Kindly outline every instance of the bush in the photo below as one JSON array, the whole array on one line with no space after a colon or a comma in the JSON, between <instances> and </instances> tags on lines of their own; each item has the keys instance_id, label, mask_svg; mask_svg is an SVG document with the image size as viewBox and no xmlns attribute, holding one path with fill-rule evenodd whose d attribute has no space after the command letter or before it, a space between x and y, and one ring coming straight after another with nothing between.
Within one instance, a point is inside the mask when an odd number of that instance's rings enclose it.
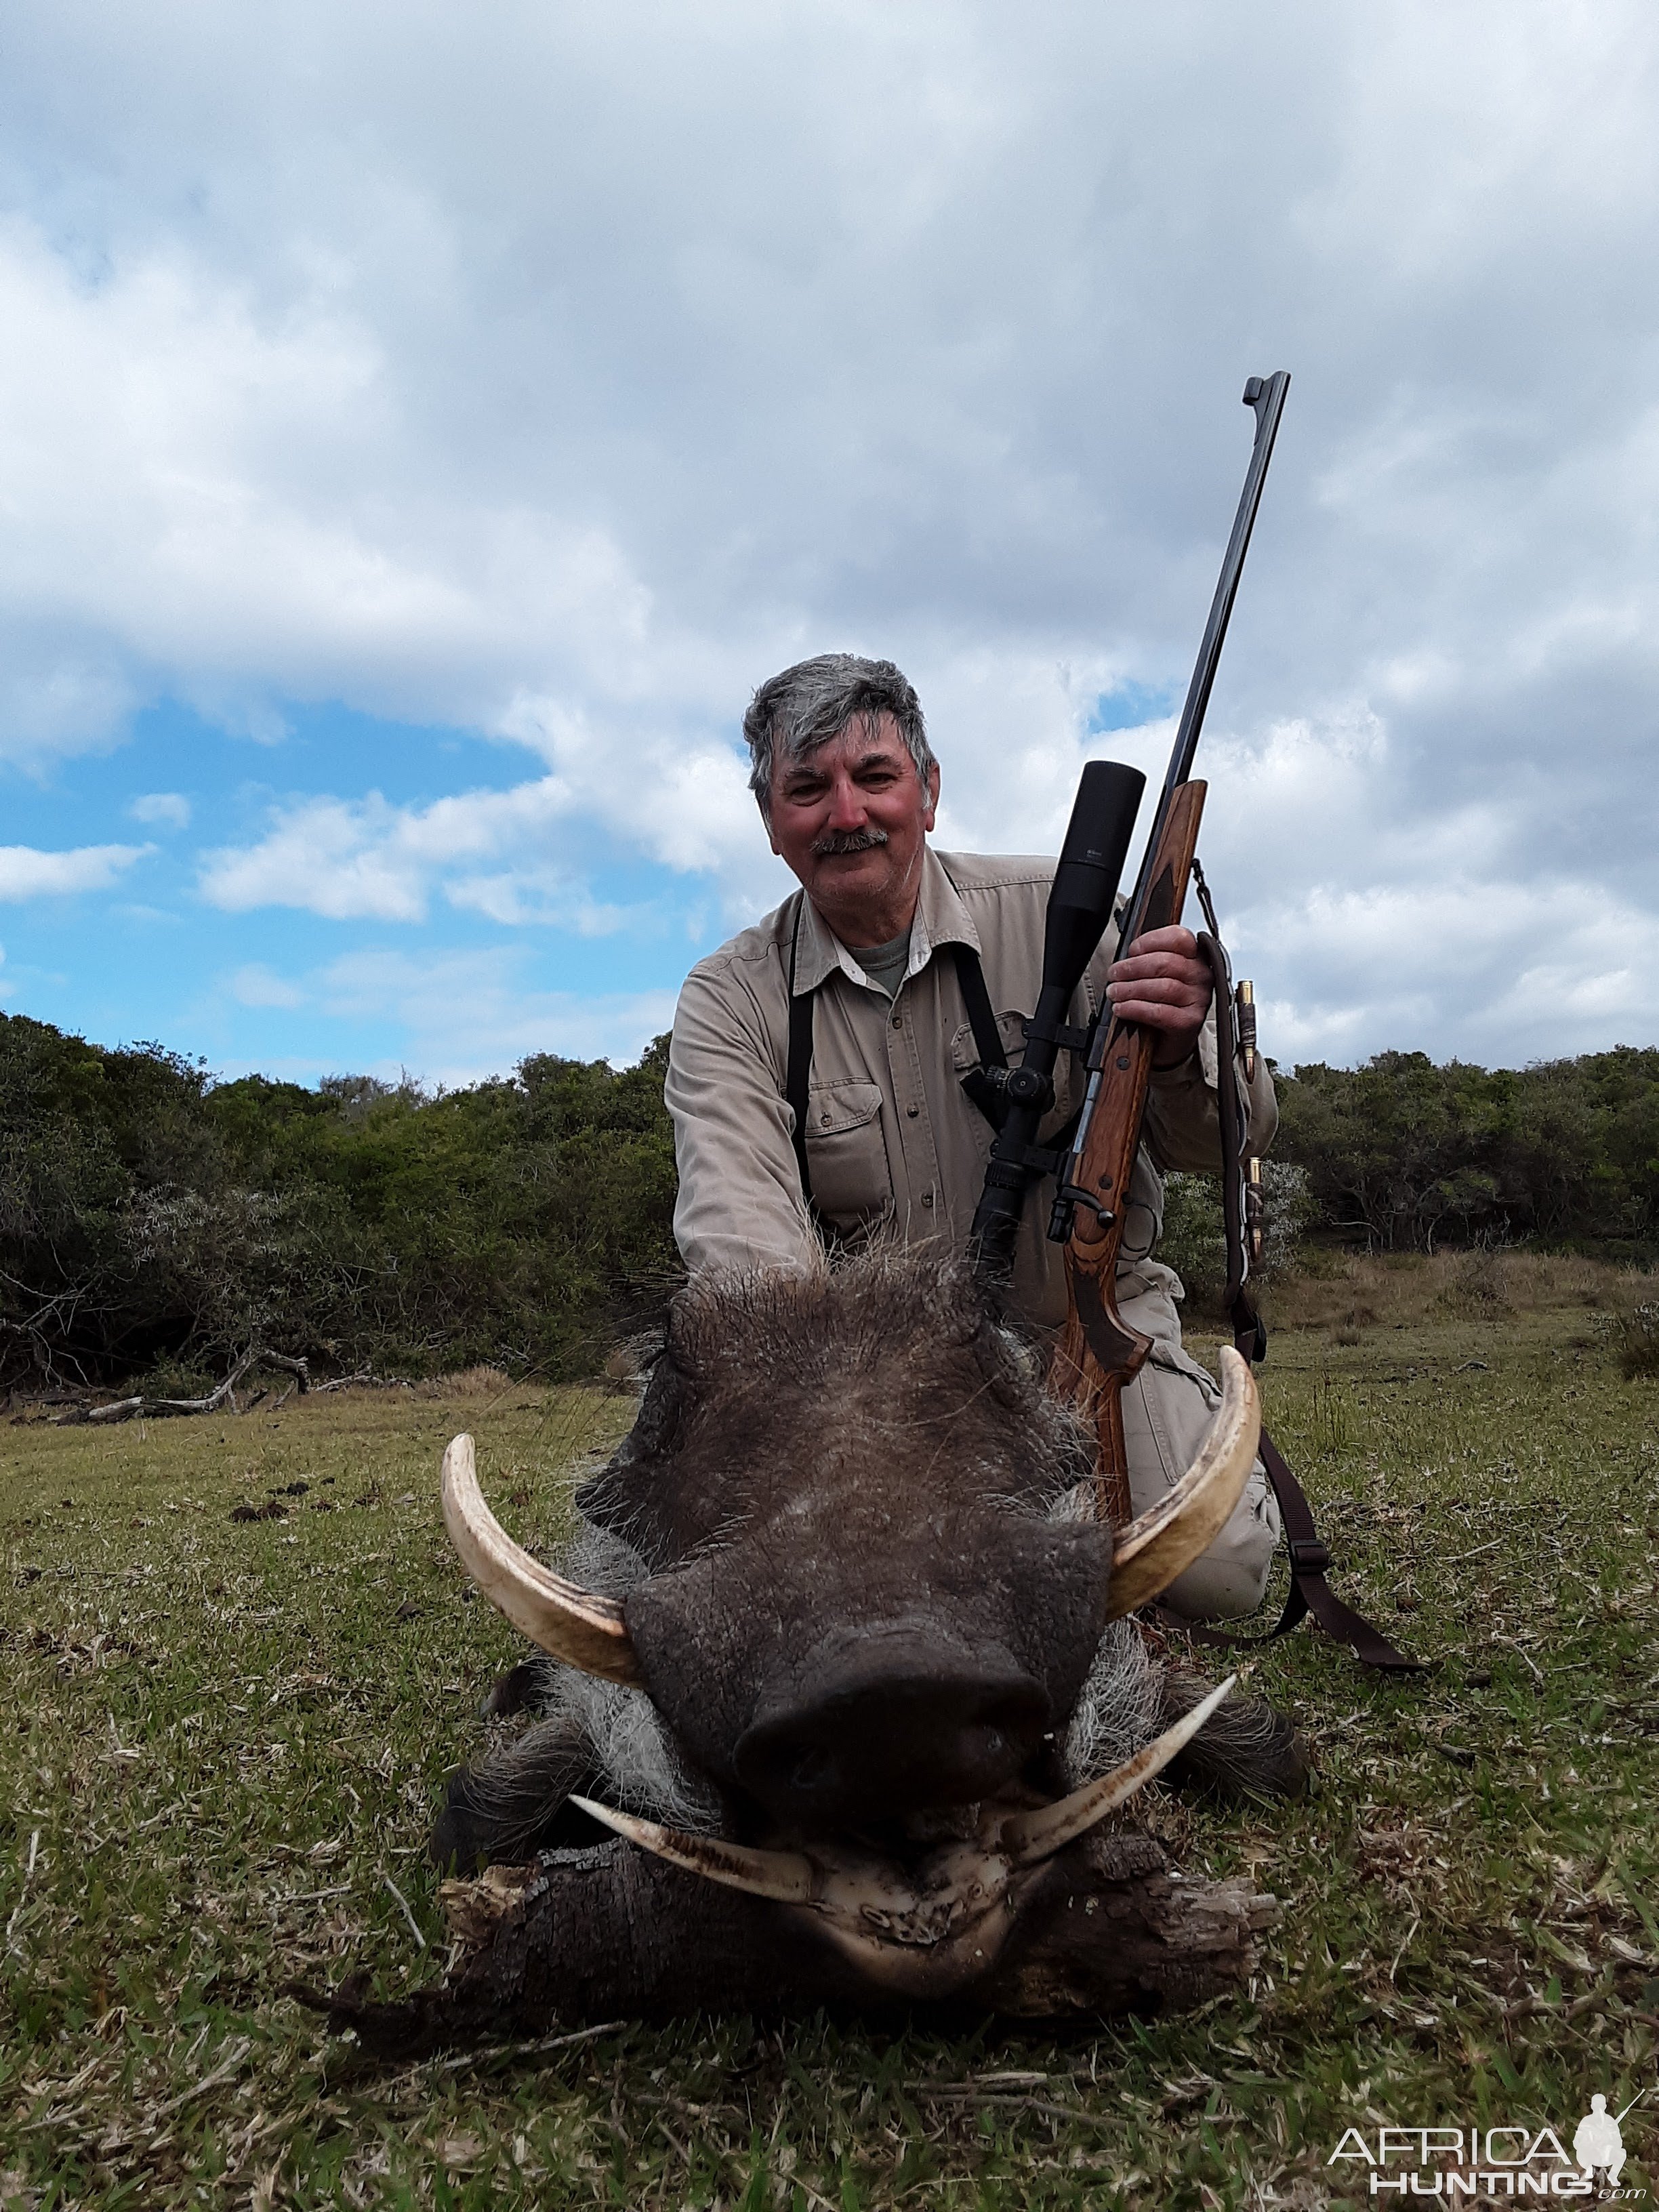
<instances>
[{"instance_id":1,"label":"bush","mask_svg":"<svg viewBox=\"0 0 1659 2212\"><path fill-rule=\"evenodd\" d=\"M1190 1299L1197 1305L1217 1307L1226 1288L1226 1255L1221 1183L1218 1177L1173 1172L1164 1178L1164 1218L1157 1256L1181 1276ZM1287 1163L1269 1160L1263 1163L1263 1254L1250 1279L1256 1288L1295 1267L1304 1233L1316 1211L1304 1170Z\"/></svg>"},{"instance_id":2,"label":"bush","mask_svg":"<svg viewBox=\"0 0 1659 2212\"><path fill-rule=\"evenodd\" d=\"M678 1273L671 1229L675 1181L672 1132L661 1099L667 1040L659 1038L633 1069L534 1055L509 1079L439 1096L366 1078L329 1079L314 1091L254 1077L216 1085L202 1068L151 1044L106 1052L38 1022L0 1016L0 1382L108 1382L134 1373L221 1371L254 1340L331 1365L421 1374L476 1364L562 1376L594 1370L617 1338L650 1324Z\"/></svg>"},{"instance_id":3,"label":"bush","mask_svg":"<svg viewBox=\"0 0 1659 2212\"><path fill-rule=\"evenodd\" d=\"M654 1326L679 1271L672 1234L676 1164L662 1091L668 1040L660 1037L631 1069L533 1054L508 1078L438 1095L368 1077L331 1078L313 1090L257 1076L216 1084L204 1067L152 1042L106 1051L37 1021L0 1015L0 1385L114 1382L135 1375L219 1376L253 1341L333 1367L422 1376L476 1365L560 1378L598 1371L614 1346ZM1448 1293L1461 1310L1513 1303L1513 1246L1528 1238L1624 1262L1659 1255L1659 1051L1625 1048L1516 1073L1385 1053L1354 1071L1312 1066L1280 1082L1280 1158L1265 1164L1266 1249L1258 1282L1283 1278L1317 1239L1401 1255L1472 1247L1468 1265ZM1218 1303L1225 1276L1219 1188L1212 1176L1170 1176L1161 1253L1200 1304ZM1626 1373L1656 1372L1650 1308L1620 1323Z\"/></svg>"},{"instance_id":4,"label":"bush","mask_svg":"<svg viewBox=\"0 0 1659 2212\"><path fill-rule=\"evenodd\" d=\"M1659 1303L1646 1302L1614 1316L1613 1331L1615 1346L1622 1373L1627 1379L1659 1376Z\"/></svg>"},{"instance_id":5,"label":"bush","mask_svg":"<svg viewBox=\"0 0 1659 2212\"><path fill-rule=\"evenodd\" d=\"M1423 1054L1385 1053L1352 1071L1309 1064L1279 1083L1279 1156L1305 1170L1322 1233L1374 1250L1433 1252L1438 1244L1501 1246L1529 1238L1638 1261L1659 1251L1659 1049L1625 1048L1516 1071L1491 1071L1454 1061L1437 1066Z\"/></svg>"}]
</instances>

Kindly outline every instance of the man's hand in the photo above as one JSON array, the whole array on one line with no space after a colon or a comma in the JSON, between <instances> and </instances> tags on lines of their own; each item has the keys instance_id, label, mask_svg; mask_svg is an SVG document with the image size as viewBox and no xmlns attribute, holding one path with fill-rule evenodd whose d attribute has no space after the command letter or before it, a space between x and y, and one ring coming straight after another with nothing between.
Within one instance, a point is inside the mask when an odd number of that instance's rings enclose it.
<instances>
[{"instance_id":1,"label":"man's hand","mask_svg":"<svg viewBox=\"0 0 1659 2212\"><path fill-rule=\"evenodd\" d=\"M1108 972L1108 993L1115 1014L1162 1033L1153 1054L1154 1067L1173 1067L1188 1056L1195 1046L1212 997L1212 976L1208 964L1199 957L1195 936L1183 927L1170 926L1141 934Z\"/></svg>"}]
</instances>

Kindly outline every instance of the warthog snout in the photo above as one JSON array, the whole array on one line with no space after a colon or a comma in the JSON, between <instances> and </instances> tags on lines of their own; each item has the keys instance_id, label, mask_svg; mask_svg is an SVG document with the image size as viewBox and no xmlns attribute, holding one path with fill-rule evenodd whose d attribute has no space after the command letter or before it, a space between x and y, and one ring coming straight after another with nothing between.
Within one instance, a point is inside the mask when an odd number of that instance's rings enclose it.
<instances>
[{"instance_id":1,"label":"warthog snout","mask_svg":"<svg viewBox=\"0 0 1659 2212\"><path fill-rule=\"evenodd\" d=\"M1044 1686L998 1645L963 1650L941 1639L936 1625L868 1626L828 1638L761 1707L735 1747L734 1765L738 1781L779 1820L812 1832L849 1821L980 1801L1012 1781L1032 1758L1051 1722L1051 1702Z\"/></svg>"}]
</instances>

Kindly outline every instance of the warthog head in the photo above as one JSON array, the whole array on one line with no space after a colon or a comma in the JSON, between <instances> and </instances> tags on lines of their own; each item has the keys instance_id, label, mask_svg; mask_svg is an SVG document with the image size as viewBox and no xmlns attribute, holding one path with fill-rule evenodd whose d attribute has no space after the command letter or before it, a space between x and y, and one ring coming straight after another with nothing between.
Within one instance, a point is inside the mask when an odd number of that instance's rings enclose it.
<instances>
[{"instance_id":1,"label":"warthog head","mask_svg":"<svg viewBox=\"0 0 1659 2212\"><path fill-rule=\"evenodd\" d=\"M1149 1601L1206 1548L1236 1504L1254 1458L1260 1416L1248 1368L1228 1352L1223 1406L1193 1470L1155 1512L1115 1531L1096 1514L1092 1437L1044 1388L1039 1361L988 1312L965 1267L872 1255L831 1272L703 1279L681 1294L635 1431L578 1500L587 1522L631 1563L622 1595L601 1595L560 1577L521 1551L491 1519L477 1486L470 1438L458 1437L445 1458L445 1517L461 1557L480 1586L528 1636L568 1668L647 1697L678 1760L718 1811L696 1833L580 1797L592 1816L698 1874L816 1912L834 1938L889 1985L948 1983L1006 1929L1026 1875L1121 1802L1203 1725L1215 1698L1079 1789L1066 1746L1115 1620Z\"/></svg>"}]
</instances>

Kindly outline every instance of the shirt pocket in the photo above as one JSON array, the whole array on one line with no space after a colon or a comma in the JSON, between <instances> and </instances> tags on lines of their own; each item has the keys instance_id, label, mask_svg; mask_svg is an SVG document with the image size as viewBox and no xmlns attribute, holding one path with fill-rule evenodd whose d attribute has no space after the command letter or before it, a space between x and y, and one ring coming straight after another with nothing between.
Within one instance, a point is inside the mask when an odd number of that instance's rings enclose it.
<instances>
[{"instance_id":1,"label":"shirt pocket","mask_svg":"<svg viewBox=\"0 0 1659 2212\"><path fill-rule=\"evenodd\" d=\"M882 1093L879 1085L866 1078L810 1085L806 1116L805 1148L812 1197L821 1214L842 1229L871 1224L892 1211L893 1192L882 1122Z\"/></svg>"},{"instance_id":2,"label":"shirt pocket","mask_svg":"<svg viewBox=\"0 0 1659 2212\"><path fill-rule=\"evenodd\" d=\"M1004 1056L1009 1066L1018 1066L1024 1050L1024 1024L1026 1017L1019 1011L1006 1011L995 1018ZM964 1022L955 1032L951 1042L951 1054L953 1066L959 1078L980 1064L980 1055L971 1024Z\"/></svg>"}]
</instances>

